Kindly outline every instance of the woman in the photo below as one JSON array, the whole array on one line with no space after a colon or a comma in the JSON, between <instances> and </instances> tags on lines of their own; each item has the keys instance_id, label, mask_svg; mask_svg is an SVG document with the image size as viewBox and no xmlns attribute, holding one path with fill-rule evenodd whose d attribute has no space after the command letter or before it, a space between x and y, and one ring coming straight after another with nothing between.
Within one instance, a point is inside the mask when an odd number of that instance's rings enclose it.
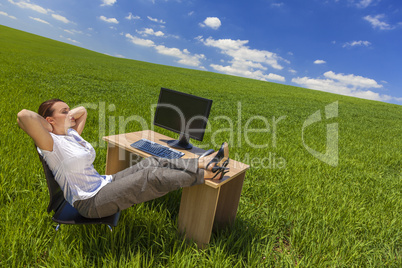
<instances>
[{"instance_id":1,"label":"woman","mask_svg":"<svg viewBox=\"0 0 402 268\"><path fill-rule=\"evenodd\" d=\"M221 178L227 172L228 156L228 144L224 143L219 151L196 159L167 159L152 157L145 159L135 165L113 175L99 175L92 165L95 158L95 149L80 136L85 126L87 115L85 107L78 107L71 110L67 104L59 99L52 99L41 104L37 113L24 109L18 113L18 124L34 141L38 151L43 157L54 175L64 194L65 199L85 217L92 218L98 218L108 216L132 206L132 205L154 199L174 190L203 183L205 179Z\"/></svg>"}]
</instances>

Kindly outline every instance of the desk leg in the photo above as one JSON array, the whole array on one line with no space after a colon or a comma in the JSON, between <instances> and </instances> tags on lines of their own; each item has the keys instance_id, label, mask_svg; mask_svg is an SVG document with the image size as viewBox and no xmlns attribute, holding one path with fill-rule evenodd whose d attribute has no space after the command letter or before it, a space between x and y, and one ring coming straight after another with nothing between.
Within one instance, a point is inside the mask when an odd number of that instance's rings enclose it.
<instances>
[{"instance_id":1,"label":"desk leg","mask_svg":"<svg viewBox=\"0 0 402 268\"><path fill-rule=\"evenodd\" d=\"M105 174L110 175L114 174L130 166L132 157L130 152L111 144L108 144L107 153L106 163Z\"/></svg>"},{"instance_id":2,"label":"desk leg","mask_svg":"<svg viewBox=\"0 0 402 268\"><path fill-rule=\"evenodd\" d=\"M221 186L215 217L214 225L215 228L220 229L224 228L228 225L233 224L236 218L237 211L241 194L243 184L245 176L245 171L229 182Z\"/></svg>"},{"instance_id":3,"label":"desk leg","mask_svg":"<svg viewBox=\"0 0 402 268\"><path fill-rule=\"evenodd\" d=\"M200 248L209 243L209 242L212 231L219 194L220 189L207 186L204 184L183 188L179 214L178 226L180 233L185 234L185 238L194 240Z\"/></svg>"},{"instance_id":4,"label":"desk leg","mask_svg":"<svg viewBox=\"0 0 402 268\"><path fill-rule=\"evenodd\" d=\"M182 196L180 205L178 226L180 233L185 234L185 238L194 240L198 246L202 248L209 243L213 227L222 228L234 223L236 216L245 175L245 171L229 182L223 185L219 188L213 188L204 184L183 188Z\"/></svg>"}]
</instances>

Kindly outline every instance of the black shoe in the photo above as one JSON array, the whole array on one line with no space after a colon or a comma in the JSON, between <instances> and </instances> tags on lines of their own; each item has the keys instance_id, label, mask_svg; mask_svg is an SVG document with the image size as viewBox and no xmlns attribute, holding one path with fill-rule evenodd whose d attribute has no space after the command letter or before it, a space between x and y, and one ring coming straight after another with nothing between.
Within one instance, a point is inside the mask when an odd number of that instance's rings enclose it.
<instances>
[{"instance_id":1,"label":"black shoe","mask_svg":"<svg viewBox=\"0 0 402 268\"><path fill-rule=\"evenodd\" d=\"M225 162L226 162L226 167L229 161L229 150L228 145L226 142L222 143L222 144L220 149L213 159L206 165L205 169L207 169L209 165L213 164L214 162L216 167L222 167Z\"/></svg>"},{"instance_id":2,"label":"black shoe","mask_svg":"<svg viewBox=\"0 0 402 268\"><path fill-rule=\"evenodd\" d=\"M211 171L214 173L217 173L211 178L212 180L214 179L219 175L221 176L217 179L220 180L221 180L225 174L229 172L229 168L226 167L228 163L228 160L226 160L223 164L222 166L214 166Z\"/></svg>"}]
</instances>

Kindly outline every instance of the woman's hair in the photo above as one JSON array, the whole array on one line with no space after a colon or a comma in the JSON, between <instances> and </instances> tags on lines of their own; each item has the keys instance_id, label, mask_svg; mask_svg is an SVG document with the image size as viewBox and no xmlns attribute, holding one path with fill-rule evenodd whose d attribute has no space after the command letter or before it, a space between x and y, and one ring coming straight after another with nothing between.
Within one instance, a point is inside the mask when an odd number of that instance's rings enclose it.
<instances>
[{"instance_id":1,"label":"woman's hair","mask_svg":"<svg viewBox=\"0 0 402 268\"><path fill-rule=\"evenodd\" d=\"M38 113L40 115L44 118L46 119L48 117L53 115L54 109L52 109L52 106L57 102L65 102L59 99L55 98L55 99L48 100L44 102L39 106Z\"/></svg>"}]
</instances>

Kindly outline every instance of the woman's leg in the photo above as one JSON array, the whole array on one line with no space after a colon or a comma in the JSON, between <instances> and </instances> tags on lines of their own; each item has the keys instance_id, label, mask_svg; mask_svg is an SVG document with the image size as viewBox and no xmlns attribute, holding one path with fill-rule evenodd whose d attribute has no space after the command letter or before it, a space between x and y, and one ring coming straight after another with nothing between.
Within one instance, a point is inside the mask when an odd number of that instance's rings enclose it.
<instances>
[{"instance_id":1,"label":"woman's leg","mask_svg":"<svg viewBox=\"0 0 402 268\"><path fill-rule=\"evenodd\" d=\"M113 175L113 180L118 180L129 175L134 173L140 170L150 168L159 168L163 167L173 169L181 170L192 173L198 173L199 169L198 159L192 158L194 159L184 159L180 158L176 159L170 159L155 157L151 157L144 159L136 164L117 173Z\"/></svg>"},{"instance_id":2,"label":"woman's leg","mask_svg":"<svg viewBox=\"0 0 402 268\"><path fill-rule=\"evenodd\" d=\"M181 188L203 183L204 181L204 170L198 168L198 159L166 159L151 157L140 162L135 165L113 175L113 181L104 187L92 198L75 202L74 205L83 216L92 218L108 216L137 204L160 197L171 191Z\"/></svg>"}]
</instances>

